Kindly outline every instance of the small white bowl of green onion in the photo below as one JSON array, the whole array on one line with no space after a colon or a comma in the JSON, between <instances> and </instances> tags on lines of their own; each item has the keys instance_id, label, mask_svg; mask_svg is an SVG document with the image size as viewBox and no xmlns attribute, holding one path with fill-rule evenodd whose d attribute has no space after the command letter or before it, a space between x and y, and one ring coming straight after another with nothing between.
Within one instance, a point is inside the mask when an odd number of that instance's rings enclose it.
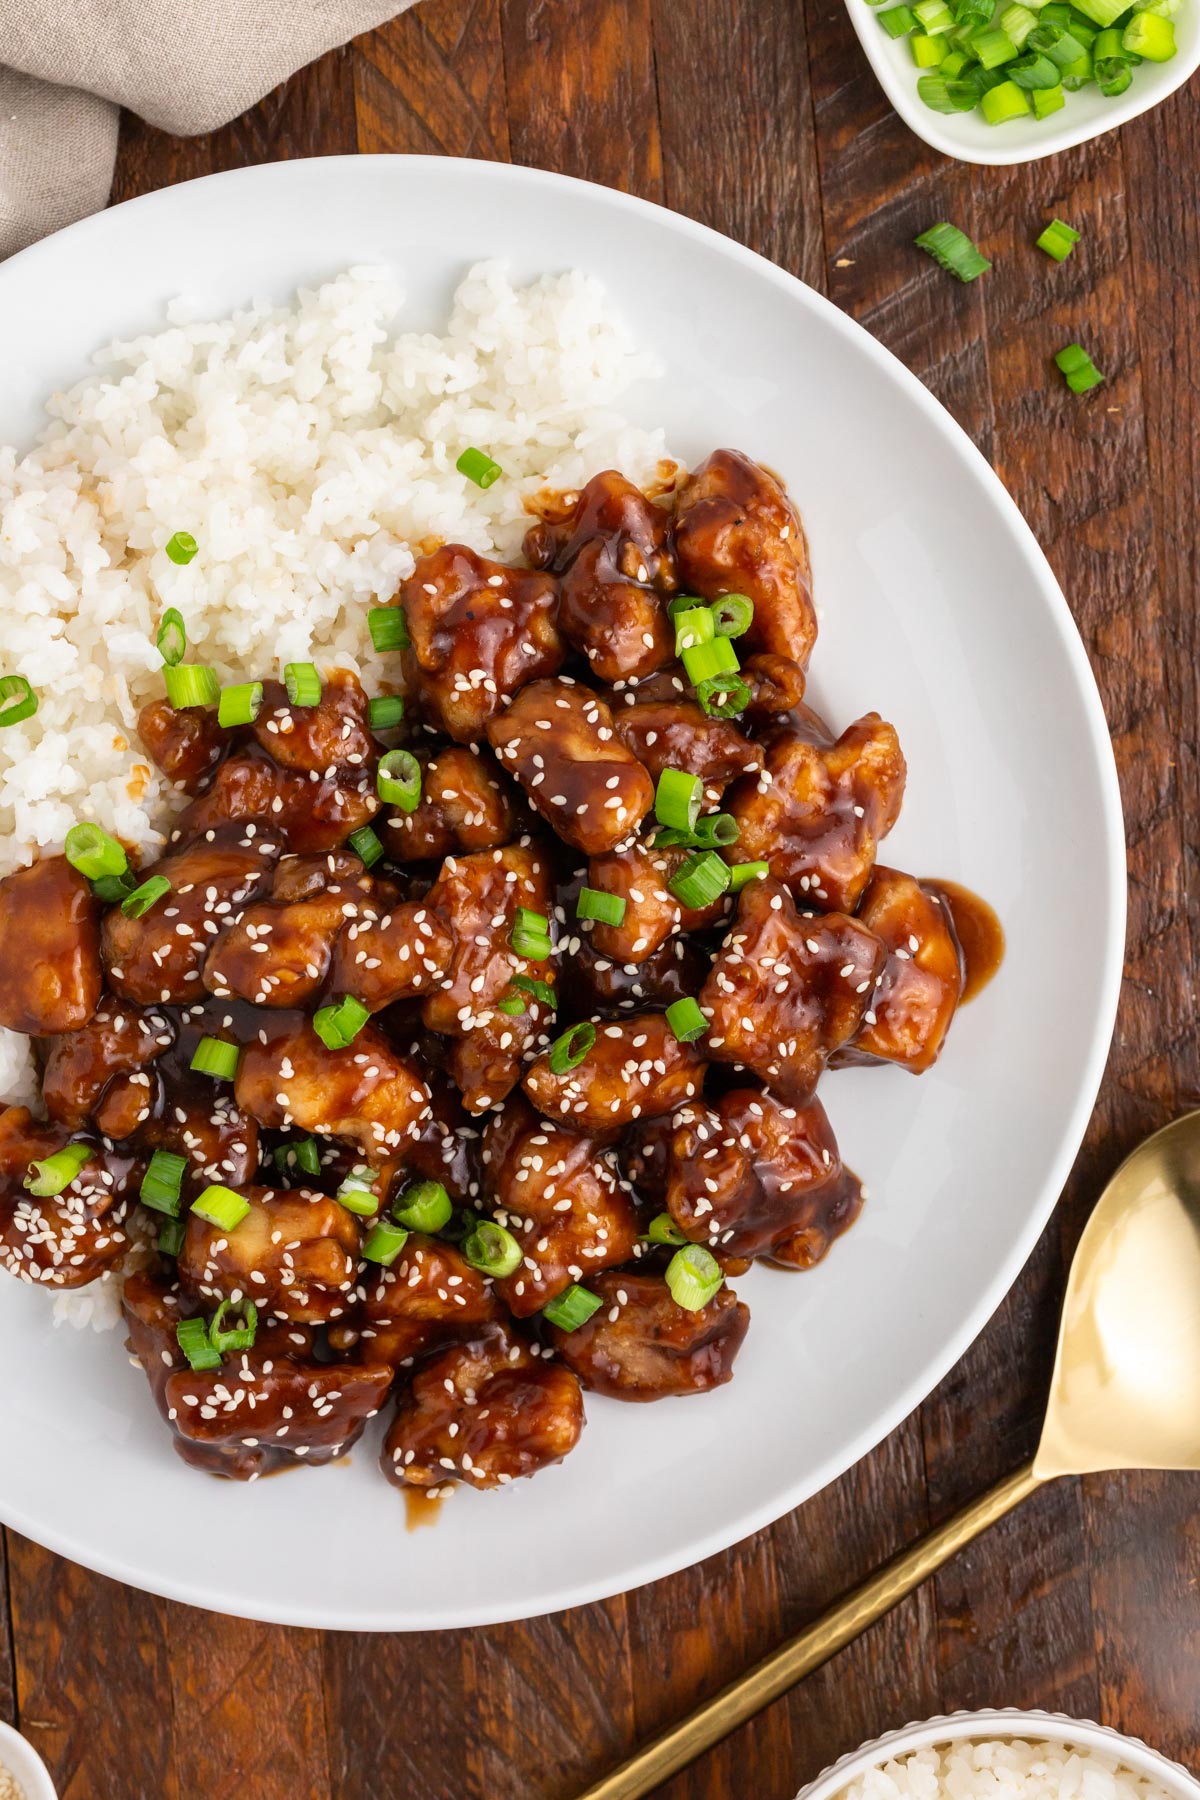
<instances>
[{"instance_id":1,"label":"small white bowl of green onion","mask_svg":"<svg viewBox=\"0 0 1200 1800\"><path fill-rule=\"evenodd\" d=\"M1200 0L1014 0L846 0L855 30L891 103L911 129L942 153L971 163L1005 165L1034 160L1084 142L1128 121L1172 94L1200 67Z\"/></svg>"}]
</instances>

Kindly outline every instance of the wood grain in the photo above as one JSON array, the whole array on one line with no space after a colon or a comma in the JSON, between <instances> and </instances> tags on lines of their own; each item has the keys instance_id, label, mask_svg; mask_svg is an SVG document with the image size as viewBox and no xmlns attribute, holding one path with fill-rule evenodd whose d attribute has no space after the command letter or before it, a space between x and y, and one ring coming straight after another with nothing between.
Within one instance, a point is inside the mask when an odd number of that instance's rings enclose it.
<instances>
[{"instance_id":1,"label":"wood grain","mask_svg":"<svg viewBox=\"0 0 1200 1800\"><path fill-rule=\"evenodd\" d=\"M0 1721L15 1725L17 1718L17 1701L14 1646L8 1573L8 1557L5 1531L0 1527Z\"/></svg>"},{"instance_id":2,"label":"wood grain","mask_svg":"<svg viewBox=\"0 0 1200 1800\"><path fill-rule=\"evenodd\" d=\"M448 0L442 5L416 7L383 28L356 40L352 48L358 148L361 152L400 152L455 155L505 161L510 158L499 0Z\"/></svg>"}]
</instances>

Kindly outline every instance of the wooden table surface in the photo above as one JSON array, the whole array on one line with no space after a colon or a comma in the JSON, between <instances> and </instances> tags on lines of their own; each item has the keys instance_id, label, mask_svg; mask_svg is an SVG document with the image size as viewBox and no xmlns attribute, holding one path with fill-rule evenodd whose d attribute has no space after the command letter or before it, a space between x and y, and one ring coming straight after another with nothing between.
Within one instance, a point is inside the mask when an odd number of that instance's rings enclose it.
<instances>
[{"instance_id":1,"label":"wooden table surface","mask_svg":"<svg viewBox=\"0 0 1200 1800\"><path fill-rule=\"evenodd\" d=\"M201 1614L98 1578L7 1534L8 1631L0 1618L0 1717L18 1718L70 1800L305 1800L561 1800L682 1712L1031 1450L1047 1382L1065 1266L1099 1185L1137 1138L1200 1100L1192 941L1200 809L1197 576L1200 224L1197 86L1101 142L1021 169L972 171L928 151L890 112L836 0L424 0L414 11L306 70L224 131L185 142L125 121L114 199L248 162L337 152L418 151L518 161L579 175L663 201L756 248L823 291L895 351L941 398L992 462L1044 546L1070 600L1100 684L1121 771L1129 839L1131 907L1123 1000L1109 1070L1083 1152L1061 1205L1007 1302L946 1382L874 1454L801 1510L702 1566L616 1600L525 1624L419 1636L355 1636L273 1628ZM1184 1476L1102 1476L1052 1485L831 1664L664 1790L671 1800L784 1800L839 1752L911 1718L980 1705L1040 1706L1109 1722L1200 1768L1200 1482ZM910 247L913 234L942 217L958 222L996 261L986 279L961 287ZM1086 401L1070 395L1047 363L1053 350L1076 337L1092 348L1108 383ZM1081 228L1084 240L1061 268L1030 247L1043 222L1057 214Z\"/></svg>"}]
</instances>

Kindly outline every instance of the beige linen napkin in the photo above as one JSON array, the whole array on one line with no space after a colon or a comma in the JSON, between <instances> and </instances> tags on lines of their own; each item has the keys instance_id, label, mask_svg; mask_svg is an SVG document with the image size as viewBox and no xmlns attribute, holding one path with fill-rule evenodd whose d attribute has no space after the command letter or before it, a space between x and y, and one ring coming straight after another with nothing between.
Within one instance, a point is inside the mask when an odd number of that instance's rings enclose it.
<instances>
[{"instance_id":1,"label":"beige linen napkin","mask_svg":"<svg viewBox=\"0 0 1200 1800\"><path fill-rule=\"evenodd\" d=\"M305 63L404 10L413 0L0 0L0 258L106 204L116 149L118 109L126 106L154 125L179 136L204 133L237 116Z\"/></svg>"}]
</instances>

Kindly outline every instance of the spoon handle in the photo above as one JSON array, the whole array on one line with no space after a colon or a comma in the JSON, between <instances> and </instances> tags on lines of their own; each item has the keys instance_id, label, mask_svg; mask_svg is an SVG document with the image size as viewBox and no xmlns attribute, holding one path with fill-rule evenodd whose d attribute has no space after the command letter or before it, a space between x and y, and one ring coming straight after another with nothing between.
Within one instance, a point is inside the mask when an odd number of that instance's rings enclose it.
<instances>
[{"instance_id":1,"label":"spoon handle","mask_svg":"<svg viewBox=\"0 0 1200 1800\"><path fill-rule=\"evenodd\" d=\"M892 1608L971 1541L1030 1496L1041 1483L1029 1462L956 1514L835 1605L825 1615L734 1680L686 1718L665 1730L614 1770L581 1793L577 1800L639 1800L772 1702L831 1657Z\"/></svg>"}]
</instances>

